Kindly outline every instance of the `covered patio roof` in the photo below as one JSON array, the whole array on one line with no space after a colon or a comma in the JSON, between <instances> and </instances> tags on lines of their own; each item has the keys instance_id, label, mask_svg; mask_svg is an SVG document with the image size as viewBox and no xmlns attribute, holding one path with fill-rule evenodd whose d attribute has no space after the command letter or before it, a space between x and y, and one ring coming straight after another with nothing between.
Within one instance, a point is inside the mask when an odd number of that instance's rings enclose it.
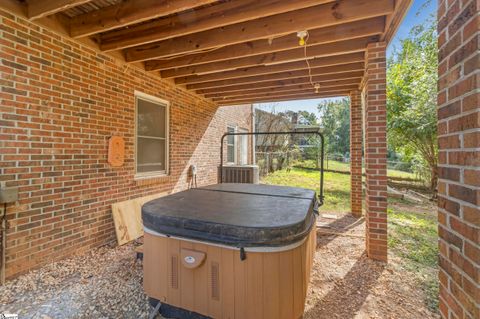
<instances>
[{"instance_id":1,"label":"covered patio roof","mask_svg":"<svg viewBox=\"0 0 480 319\"><path fill-rule=\"evenodd\" d=\"M173 0L169 1L143 0L8 0L2 6L21 12L31 20L57 29L101 51L141 67L219 104L224 105L348 95L351 90L358 88L365 74L365 51L369 42L389 42L412 0L261 0L237 0L233 1L215 0ZM308 31L303 46L299 44L298 31Z\"/></svg>"}]
</instances>

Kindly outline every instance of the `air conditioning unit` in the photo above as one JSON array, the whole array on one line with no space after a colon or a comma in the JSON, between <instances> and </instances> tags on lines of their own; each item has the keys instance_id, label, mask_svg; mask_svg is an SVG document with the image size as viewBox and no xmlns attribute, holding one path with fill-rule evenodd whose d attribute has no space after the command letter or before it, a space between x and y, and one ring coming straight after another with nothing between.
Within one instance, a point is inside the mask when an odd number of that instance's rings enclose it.
<instances>
[{"instance_id":1,"label":"air conditioning unit","mask_svg":"<svg viewBox=\"0 0 480 319\"><path fill-rule=\"evenodd\" d=\"M218 176L220 183L244 183L259 184L259 171L257 165L223 165L223 174L220 173L220 166L219 168L219 172ZM221 174L222 176L223 181L220 180L220 179Z\"/></svg>"}]
</instances>

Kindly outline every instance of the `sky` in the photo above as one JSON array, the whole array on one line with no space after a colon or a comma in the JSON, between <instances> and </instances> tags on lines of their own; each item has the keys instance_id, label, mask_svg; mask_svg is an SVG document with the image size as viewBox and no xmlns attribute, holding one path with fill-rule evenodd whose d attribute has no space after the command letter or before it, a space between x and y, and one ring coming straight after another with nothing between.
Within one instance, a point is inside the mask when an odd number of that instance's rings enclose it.
<instances>
[{"instance_id":1,"label":"sky","mask_svg":"<svg viewBox=\"0 0 480 319\"><path fill-rule=\"evenodd\" d=\"M399 47L401 39L407 37L412 27L417 24L421 23L432 14L436 14L437 4L437 0L414 0L405 18L399 27L395 36L390 43L387 49L387 56L391 55L395 47ZM269 109L274 103L276 112L282 112L287 110L296 111L304 110L318 114L317 106L321 99L313 99L311 100L302 100L271 103L254 104L262 108Z\"/></svg>"}]
</instances>

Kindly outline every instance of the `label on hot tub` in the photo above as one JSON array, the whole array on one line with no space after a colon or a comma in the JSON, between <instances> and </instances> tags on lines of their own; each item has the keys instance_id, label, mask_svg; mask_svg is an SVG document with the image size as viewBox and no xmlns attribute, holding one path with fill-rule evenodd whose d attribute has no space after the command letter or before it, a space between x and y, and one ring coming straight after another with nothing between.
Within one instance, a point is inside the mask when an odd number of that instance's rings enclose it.
<instances>
[{"instance_id":1,"label":"label on hot tub","mask_svg":"<svg viewBox=\"0 0 480 319\"><path fill-rule=\"evenodd\" d=\"M196 260L195 259L193 256L186 256L184 259L187 264L191 264L195 263Z\"/></svg>"}]
</instances>

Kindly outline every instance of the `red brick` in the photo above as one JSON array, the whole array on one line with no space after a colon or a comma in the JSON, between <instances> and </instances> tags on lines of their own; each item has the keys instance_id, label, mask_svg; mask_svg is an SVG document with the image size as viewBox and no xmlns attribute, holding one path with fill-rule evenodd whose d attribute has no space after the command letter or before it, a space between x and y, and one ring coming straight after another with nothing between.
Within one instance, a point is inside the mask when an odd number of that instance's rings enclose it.
<instances>
[{"instance_id":1,"label":"red brick","mask_svg":"<svg viewBox=\"0 0 480 319\"><path fill-rule=\"evenodd\" d=\"M0 136L0 181L7 181L7 186L20 186L19 203L10 208L13 213L9 219L9 238L15 239L15 246L9 246L14 253L8 255L7 274L11 276L57 258L104 244L115 239L110 207L112 203L165 191L178 191L188 187L187 167L191 164L198 164L198 185L215 183L219 154L219 139L230 123L251 130L251 110L249 105L220 108L212 102L161 79L136 67L125 68L121 63L69 39L61 37L23 20L8 15L3 17L0 62L1 81ZM141 181L134 181L134 89L170 101L170 177ZM125 137L125 163L123 167L113 168L107 164L107 141L112 134Z\"/></svg>"}]
</instances>

